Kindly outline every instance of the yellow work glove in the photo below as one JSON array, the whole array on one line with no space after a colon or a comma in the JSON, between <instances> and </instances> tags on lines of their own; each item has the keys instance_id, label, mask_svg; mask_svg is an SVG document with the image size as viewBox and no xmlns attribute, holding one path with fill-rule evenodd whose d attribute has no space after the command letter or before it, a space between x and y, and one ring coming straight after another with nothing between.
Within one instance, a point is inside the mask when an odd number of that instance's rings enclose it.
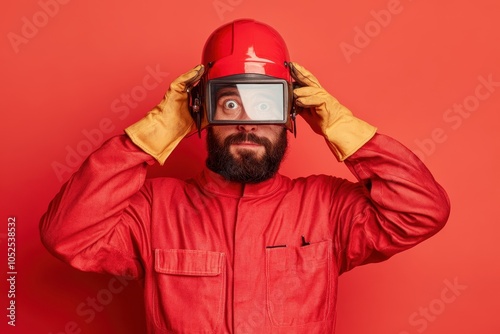
<instances>
[{"instance_id":1,"label":"yellow work glove","mask_svg":"<svg viewBox=\"0 0 500 334\"><path fill-rule=\"evenodd\" d=\"M126 133L137 146L152 156L162 165L173 150L185 136L196 131L196 126L194 121L190 114L188 107L188 95L186 89L200 79L204 71L204 65L199 65L174 80L171 84L162 101L142 119L125 129Z\"/></svg>"},{"instance_id":2,"label":"yellow work glove","mask_svg":"<svg viewBox=\"0 0 500 334\"><path fill-rule=\"evenodd\" d=\"M336 157L338 161L343 161L355 152L375 135L377 129L373 126L353 116L352 112L342 105L321 86L313 74L297 63L291 63L291 75L302 87L294 89L294 95L296 98L296 103L299 108L298 112L307 122L315 132L325 137L327 144Z\"/></svg>"}]
</instances>

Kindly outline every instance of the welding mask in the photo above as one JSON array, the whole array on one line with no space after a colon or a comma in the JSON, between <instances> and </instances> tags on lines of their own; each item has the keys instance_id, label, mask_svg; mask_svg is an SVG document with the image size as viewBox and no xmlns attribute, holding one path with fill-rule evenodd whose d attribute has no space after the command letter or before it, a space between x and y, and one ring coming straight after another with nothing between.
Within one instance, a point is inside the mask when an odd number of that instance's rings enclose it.
<instances>
[{"instance_id":1,"label":"welding mask","mask_svg":"<svg viewBox=\"0 0 500 334\"><path fill-rule=\"evenodd\" d=\"M234 21L219 28L212 33L205 44L202 57L202 63L205 67L204 75L197 85L189 89L191 111L199 130L204 116L209 125L253 124L273 124L282 125L295 134L295 110L293 100L293 89L289 66L289 54L284 41L277 31L267 25L253 20L244 19Z\"/></svg>"}]
</instances>

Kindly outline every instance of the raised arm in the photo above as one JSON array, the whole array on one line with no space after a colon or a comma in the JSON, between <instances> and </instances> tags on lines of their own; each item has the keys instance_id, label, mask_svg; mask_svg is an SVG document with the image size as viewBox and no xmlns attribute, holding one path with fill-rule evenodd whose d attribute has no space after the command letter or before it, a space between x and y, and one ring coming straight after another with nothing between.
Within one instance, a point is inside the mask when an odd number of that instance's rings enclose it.
<instances>
[{"instance_id":1,"label":"raised arm","mask_svg":"<svg viewBox=\"0 0 500 334\"><path fill-rule=\"evenodd\" d=\"M194 131L195 125L189 113L186 86L199 79L203 72L203 66L199 65L172 82L163 100L142 119L125 130L127 134L112 138L90 156L63 187L50 204L40 223L40 231L43 244L56 256L75 267L82 270L108 273L138 277L142 275L142 258L151 256L149 247L151 198L150 189L145 182L147 165L154 163L154 158L162 164L184 136Z\"/></svg>"},{"instance_id":2,"label":"raised arm","mask_svg":"<svg viewBox=\"0 0 500 334\"><path fill-rule=\"evenodd\" d=\"M338 192L340 206L332 209L332 220L335 225L336 254L341 273L361 264L380 261L417 244L436 233L442 228L448 219L450 208L448 196L421 161L409 150L394 139L376 133L376 128L357 118L344 106L324 89L313 75L300 65L292 63L292 76L302 87L294 89L297 105L301 108L300 113L315 132L323 136L329 147L339 161L343 161L360 182L355 184L346 182Z\"/></svg>"},{"instance_id":3,"label":"raised arm","mask_svg":"<svg viewBox=\"0 0 500 334\"><path fill-rule=\"evenodd\" d=\"M429 238L443 228L449 216L450 206L448 196L421 161L409 150L394 139L378 133L345 161L346 165L360 182L346 199L346 209L339 217L338 231L339 261L341 272L362 264L382 261L397 253L408 249Z\"/></svg>"}]
</instances>

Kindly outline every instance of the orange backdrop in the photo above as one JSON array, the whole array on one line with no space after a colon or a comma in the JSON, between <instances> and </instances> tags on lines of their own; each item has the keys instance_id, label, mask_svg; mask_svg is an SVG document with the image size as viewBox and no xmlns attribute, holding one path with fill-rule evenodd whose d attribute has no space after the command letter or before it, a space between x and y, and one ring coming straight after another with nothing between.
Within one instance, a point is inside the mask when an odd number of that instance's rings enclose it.
<instances>
[{"instance_id":1,"label":"orange backdrop","mask_svg":"<svg viewBox=\"0 0 500 334\"><path fill-rule=\"evenodd\" d=\"M383 263L359 268L340 277L337 334L499 333L499 219L495 213L500 195L499 179L500 47L500 3L496 0L455 1L407 0L334 1L234 0L166 1L25 0L4 2L0 24L2 37L1 87L2 209L0 232L3 277L9 278L7 243L9 222L16 222L15 294L16 327L8 326L10 281L1 280L1 333L141 333L144 322L139 284L75 270L51 256L40 243L37 224L52 197L89 152L139 118L160 100L172 79L198 63L204 41L213 29L236 18L254 18L274 26L287 41L292 58L314 72L325 87L354 113L413 149L425 162L450 195L453 211L447 227L432 239ZM281 172L292 177L316 173L329 173L352 179L344 165L337 163L322 140L300 120L298 138L291 140L290 152ZM164 168L152 168L151 175L190 176L202 166L205 155L203 142L194 136L183 142Z\"/></svg>"}]
</instances>

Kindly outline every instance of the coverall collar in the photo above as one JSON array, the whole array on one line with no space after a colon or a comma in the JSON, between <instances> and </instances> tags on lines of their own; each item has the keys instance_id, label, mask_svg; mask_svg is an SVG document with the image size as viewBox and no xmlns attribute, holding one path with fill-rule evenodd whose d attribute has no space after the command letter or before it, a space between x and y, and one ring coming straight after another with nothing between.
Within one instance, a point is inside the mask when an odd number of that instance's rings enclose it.
<instances>
[{"instance_id":1,"label":"coverall collar","mask_svg":"<svg viewBox=\"0 0 500 334\"><path fill-rule=\"evenodd\" d=\"M283 183L283 176L278 173L271 178L262 182L254 184L249 183L245 184L229 181L219 174L212 171L205 167L202 171L196 178L196 180L205 191L217 195L231 197L258 197L268 195L277 191Z\"/></svg>"}]
</instances>

